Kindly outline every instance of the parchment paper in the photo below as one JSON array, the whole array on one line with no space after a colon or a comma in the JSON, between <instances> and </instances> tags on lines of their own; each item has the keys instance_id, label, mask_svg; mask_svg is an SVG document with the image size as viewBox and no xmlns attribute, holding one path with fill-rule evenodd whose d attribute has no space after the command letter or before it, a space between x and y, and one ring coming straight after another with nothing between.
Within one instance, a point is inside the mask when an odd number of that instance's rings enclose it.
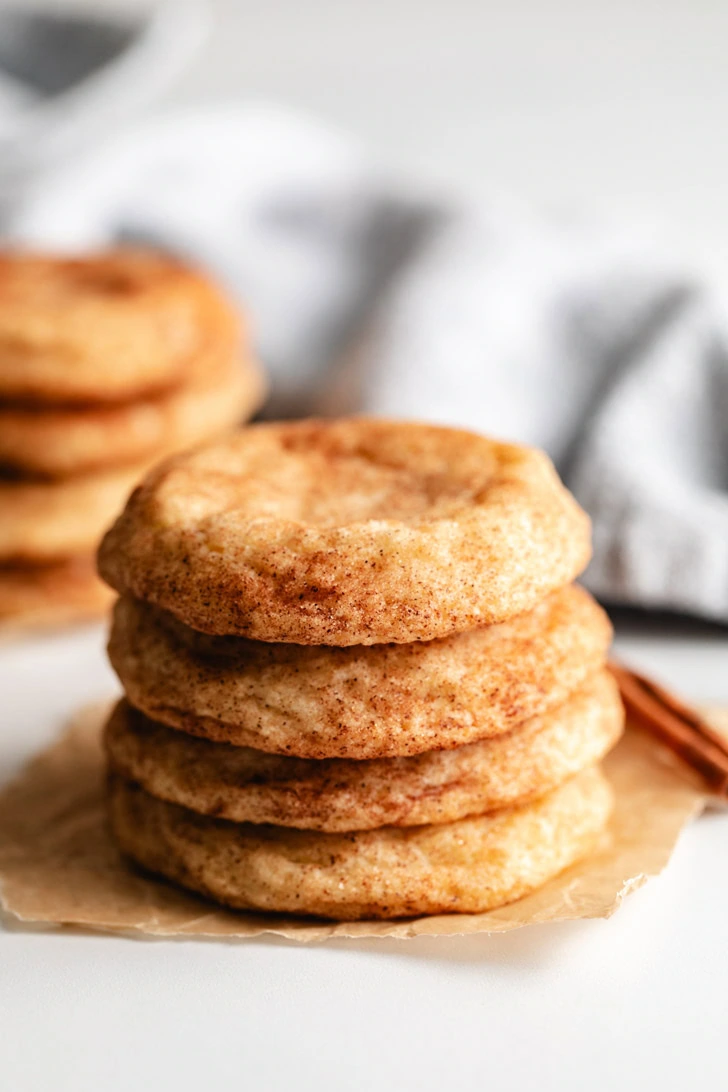
<instances>
[{"instance_id":1,"label":"parchment paper","mask_svg":"<svg viewBox=\"0 0 728 1092\"><path fill-rule=\"evenodd\" d=\"M153 935L240 938L272 933L302 942L337 937L448 935L507 931L533 923L611 916L627 895L665 868L682 828L709 802L696 777L650 737L631 729L606 762L606 771L616 791L617 807L607 836L595 855L573 867L535 893L501 909L478 915L442 915L395 922L333 923L229 911L136 872L123 862L110 840L104 816L104 773L99 733L106 710L98 707L81 713L59 740L30 763L0 797L0 906L24 922L82 926L100 930Z\"/></svg>"}]
</instances>

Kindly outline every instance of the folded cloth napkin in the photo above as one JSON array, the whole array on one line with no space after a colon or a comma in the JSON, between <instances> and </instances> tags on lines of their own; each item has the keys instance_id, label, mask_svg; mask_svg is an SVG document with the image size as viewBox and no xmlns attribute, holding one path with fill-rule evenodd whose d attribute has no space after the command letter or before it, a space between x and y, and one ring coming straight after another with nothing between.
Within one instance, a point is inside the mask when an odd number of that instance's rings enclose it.
<instances>
[{"instance_id":1,"label":"folded cloth napkin","mask_svg":"<svg viewBox=\"0 0 728 1092\"><path fill-rule=\"evenodd\" d=\"M204 0L156 0L105 6L102 12L54 3L47 10L35 3L3 1L0 5L0 225L13 208L16 197L32 186L39 173L116 126L130 114L143 107L166 86L204 39L208 23Z\"/></svg>"},{"instance_id":2,"label":"folded cloth napkin","mask_svg":"<svg viewBox=\"0 0 728 1092\"><path fill-rule=\"evenodd\" d=\"M121 240L151 242L206 265L237 293L254 319L257 344L274 380L268 415L349 412L399 415L462 425L545 447L594 522L595 556L585 581L597 594L611 602L682 610L728 622L728 324L724 307L692 277L649 255L626 234L576 221L538 216L512 203L453 196L386 171L345 138L309 121L266 107L226 106L149 120L39 174L14 197L3 227L6 242L77 249Z\"/></svg>"}]
</instances>

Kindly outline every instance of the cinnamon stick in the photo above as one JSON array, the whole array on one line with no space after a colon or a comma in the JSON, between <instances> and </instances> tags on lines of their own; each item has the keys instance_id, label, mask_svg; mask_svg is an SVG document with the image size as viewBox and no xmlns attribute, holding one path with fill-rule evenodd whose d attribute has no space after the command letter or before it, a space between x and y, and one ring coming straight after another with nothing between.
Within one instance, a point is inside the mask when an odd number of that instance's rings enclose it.
<instances>
[{"instance_id":1,"label":"cinnamon stick","mask_svg":"<svg viewBox=\"0 0 728 1092\"><path fill-rule=\"evenodd\" d=\"M617 682L628 717L639 726L649 731L676 753L702 776L712 792L728 800L728 741L710 727L700 715L653 681L611 660L609 667Z\"/></svg>"}]
</instances>

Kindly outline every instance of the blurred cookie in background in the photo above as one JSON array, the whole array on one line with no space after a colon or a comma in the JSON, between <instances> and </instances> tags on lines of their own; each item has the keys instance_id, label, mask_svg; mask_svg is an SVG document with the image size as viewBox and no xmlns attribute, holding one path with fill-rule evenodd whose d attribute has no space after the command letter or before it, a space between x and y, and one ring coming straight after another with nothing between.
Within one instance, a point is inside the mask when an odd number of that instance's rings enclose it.
<instances>
[{"instance_id":1,"label":"blurred cookie in background","mask_svg":"<svg viewBox=\"0 0 728 1092\"><path fill-rule=\"evenodd\" d=\"M37 408L0 401L0 464L49 478L62 478L106 467L123 465L152 457L157 458L203 440L249 416L261 404L264 388L261 372L233 354L210 350L200 354L186 381L170 391L119 404L70 406Z\"/></svg>"},{"instance_id":2,"label":"blurred cookie in background","mask_svg":"<svg viewBox=\"0 0 728 1092\"><path fill-rule=\"evenodd\" d=\"M99 539L145 471L162 457L225 433L249 418L263 402L265 384L239 313L212 281L174 259L149 251L119 249L80 258L8 252L0 255L0 629L36 628L98 615L107 609L110 600L94 572L92 560Z\"/></svg>"},{"instance_id":3,"label":"blurred cookie in background","mask_svg":"<svg viewBox=\"0 0 728 1092\"><path fill-rule=\"evenodd\" d=\"M73 623L103 615L113 602L113 595L97 577L93 557L81 556L47 564L9 563L0 565L0 636L7 638L37 629L47 629Z\"/></svg>"}]
</instances>

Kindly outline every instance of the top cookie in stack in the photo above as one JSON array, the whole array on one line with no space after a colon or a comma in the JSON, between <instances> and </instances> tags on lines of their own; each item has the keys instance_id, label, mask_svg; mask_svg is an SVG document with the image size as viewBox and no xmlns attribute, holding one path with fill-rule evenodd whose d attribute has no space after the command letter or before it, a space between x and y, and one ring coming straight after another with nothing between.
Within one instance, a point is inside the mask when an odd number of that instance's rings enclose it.
<instances>
[{"instance_id":1,"label":"top cookie in stack","mask_svg":"<svg viewBox=\"0 0 728 1092\"><path fill-rule=\"evenodd\" d=\"M0 617L1 621L48 622L98 611L108 600L93 571L92 556L99 539L144 471L162 456L225 432L255 409L262 396L262 380L233 307L209 280L166 257L148 252L121 250L72 259L17 253L0 255Z\"/></svg>"},{"instance_id":2,"label":"top cookie in stack","mask_svg":"<svg viewBox=\"0 0 728 1092\"><path fill-rule=\"evenodd\" d=\"M257 640L341 646L426 641L505 620L536 606L548 593L571 582L591 557L589 521L560 483L548 458L539 452L454 429L362 418L259 426L160 468L135 495L105 540L100 553L101 571L113 587L158 605L201 632L243 636Z\"/></svg>"},{"instance_id":3,"label":"top cookie in stack","mask_svg":"<svg viewBox=\"0 0 728 1092\"><path fill-rule=\"evenodd\" d=\"M611 792L595 766L621 733L623 711L605 666L611 627L587 593L569 586L589 558L589 524L543 454L458 430L400 422L353 419L256 426L221 444L175 459L155 470L133 496L100 548L100 571L122 597L115 611L109 654L127 692L107 726L113 831L124 852L146 867L232 906L346 918L489 909L535 888L589 850L609 818Z\"/></svg>"}]
</instances>

